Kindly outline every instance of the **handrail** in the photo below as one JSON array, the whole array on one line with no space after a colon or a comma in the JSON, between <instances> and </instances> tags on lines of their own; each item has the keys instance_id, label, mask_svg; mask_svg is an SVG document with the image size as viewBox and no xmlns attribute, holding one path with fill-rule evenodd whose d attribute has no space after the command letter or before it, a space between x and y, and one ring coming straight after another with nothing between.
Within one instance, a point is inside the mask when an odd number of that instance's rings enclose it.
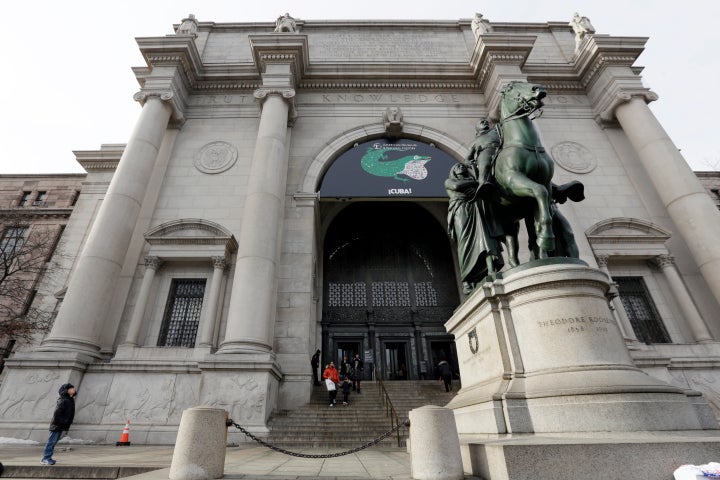
<instances>
[{"instance_id":1,"label":"handrail","mask_svg":"<svg viewBox=\"0 0 720 480\"><path fill-rule=\"evenodd\" d=\"M386 416L390 417L391 424L391 428L396 430L398 447L401 447L400 428L400 422L399 417L380 375L378 375L375 364L373 367L373 374L380 388L378 389L381 399L386 407Z\"/></svg>"}]
</instances>

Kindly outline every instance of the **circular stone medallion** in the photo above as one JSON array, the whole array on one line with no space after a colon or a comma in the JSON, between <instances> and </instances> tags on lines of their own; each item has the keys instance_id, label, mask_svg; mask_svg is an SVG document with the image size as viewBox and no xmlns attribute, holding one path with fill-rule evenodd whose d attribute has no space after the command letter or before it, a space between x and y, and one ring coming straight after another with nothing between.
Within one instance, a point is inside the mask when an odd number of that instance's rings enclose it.
<instances>
[{"instance_id":1,"label":"circular stone medallion","mask_svg":"<svg viewBox=\"0 0 720 480\"><path fill-rule=\"evenodd\" d=\"M581 144L569 141L556 144L551 148L552 156L555 161L560 167L573 173L582 174L588 173L595 169L597 162L595 157L592 152Z\"/></svg>"},{"instance_id":2,"label":"circular stone medallion","mask_svg":"<svg viewBox=\"0 0 720 480\"><path fill-rule=\"evenodd\" d=\"M216 141L208 144L201 148L196 157L194 163L197 170L204 173L211 174L215 174L223 172L227 170L233 166L237 159L238 154L236 148L230 144L222 141Z\"/></svg>"}]
</instances>

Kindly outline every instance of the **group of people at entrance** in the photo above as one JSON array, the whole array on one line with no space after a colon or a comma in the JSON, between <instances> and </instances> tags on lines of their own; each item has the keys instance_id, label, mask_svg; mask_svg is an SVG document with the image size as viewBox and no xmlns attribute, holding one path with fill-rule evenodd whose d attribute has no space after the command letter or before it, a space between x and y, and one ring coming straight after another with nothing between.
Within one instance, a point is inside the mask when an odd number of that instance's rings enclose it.
<instances>
[{"instance_id":1,"label":"group of people at entrance","mask_svg":"<svg viewBox=\"0 0 720 480\"><path fill-rule=\"evenodd\" d=\"M343 394L343 405L349 405L349 398L351 390L361 394L361 382L364 370L363 362L360 358L359 354L355 354L354 358L349 361L345 355L340 363L340 371L331 360L325 367L322 376L329 395L330 407L335 407L338 390L342 390ZM321 385L318 376L318 371L320 363L320 350L317 350L311 360L311 364L313 371L315 385Z\"/></svg>"}]
</instances>

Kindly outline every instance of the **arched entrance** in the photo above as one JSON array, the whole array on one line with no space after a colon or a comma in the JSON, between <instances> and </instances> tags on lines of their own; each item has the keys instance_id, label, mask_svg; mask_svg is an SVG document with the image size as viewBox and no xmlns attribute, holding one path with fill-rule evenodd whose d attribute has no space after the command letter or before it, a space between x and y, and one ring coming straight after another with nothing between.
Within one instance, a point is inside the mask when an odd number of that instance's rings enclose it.
<instances>
[{"instance_id":1,"label":"arched entrance","mask_svg":"<svg viewBox=\"0 0 720 480\"><path fill-rule=\"evenodd\" d=\"M445 332L444 324L459 303L457 282L455 277L450 245L443 227L427 210L416 203L399 201L372 202L354 202L341 211L328 227L323 250L323 306L322 323L325 360L338 362L344 354L350 358L358 352L366 363L365 378L371 378L371 364L375 365L377 374L388 380L434 378L434 368L443 356L453 363L456 359L453 337Z\"/></svg>"}]
</instances>

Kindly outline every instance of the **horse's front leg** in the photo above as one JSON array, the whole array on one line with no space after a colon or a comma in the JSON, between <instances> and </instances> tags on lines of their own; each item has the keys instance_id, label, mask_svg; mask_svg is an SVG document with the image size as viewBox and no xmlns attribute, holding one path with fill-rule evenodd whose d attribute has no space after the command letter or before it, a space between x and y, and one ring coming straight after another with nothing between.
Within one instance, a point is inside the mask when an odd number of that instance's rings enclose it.
<instances>
[{"instance_id":1,"label":"horse's front leg","mask_svg":"<svg viewBox=\"0 0 720 480\"><path fill-rule=\"evenodd\" d=\"M536 238L536 242L540 250L539 254L539 258L547 258L547 252L555 249L555 243L552 228L552 219L550 211L550 198L549 191L544 185L539 184L517 171L510 171L505 173L503 185L512 195L520 197L531 197L536 201L537 209L534 216L534 223Z\"/></svg>"}]
</instances>

